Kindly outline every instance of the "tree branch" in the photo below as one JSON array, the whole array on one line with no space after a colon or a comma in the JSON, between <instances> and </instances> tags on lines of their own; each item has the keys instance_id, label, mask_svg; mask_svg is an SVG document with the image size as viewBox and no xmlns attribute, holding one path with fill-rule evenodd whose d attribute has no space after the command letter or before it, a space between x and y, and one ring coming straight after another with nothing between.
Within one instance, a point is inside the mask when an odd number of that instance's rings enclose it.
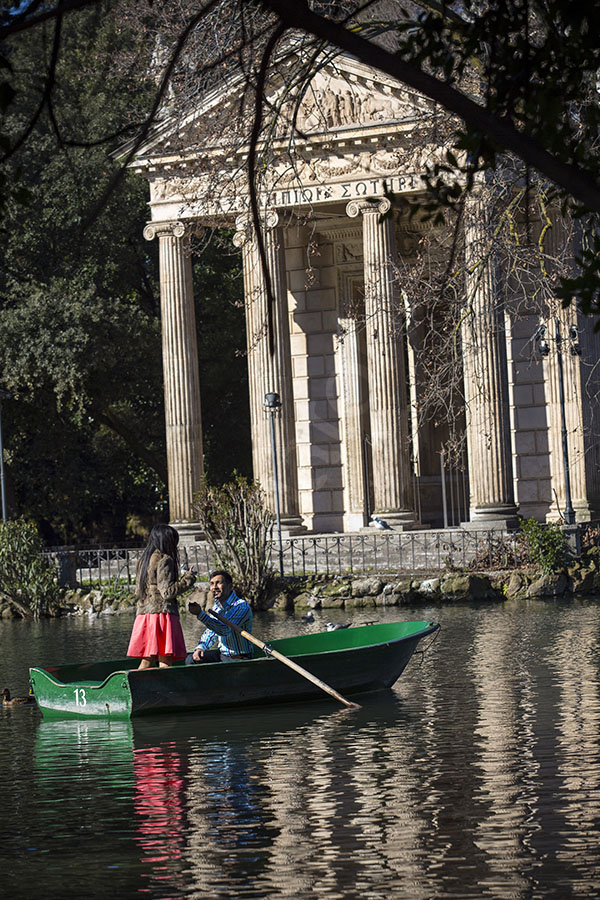
<instances>
[{"instance_id":1,"label":"tree branch","mask_svg":"<svg viewBox=\"0 0 600 900\"><path fill-rule=\"evenodd\" d=\"M268 342L271 357L274 353L274 330L273 326L274 298L272 282L266 254L258 205L257 186L255 181L257 149L262 126L263 106L263 98L269 64L275 47L285 30L285 26L278 26L269 40L263 53L257 79L255 99L254 120L249 144L248 163L248 178L251 207L267 297Z\"/></svg>"},{"instance_id":2,"label":"tree branch","mask_svg":"<svg viewBox=\"0 0 600 900\"><path fill-rule=\"evenodd\" d=\"M496 144L514 153L526 163L545 175L590 210L600 212L600 188L595 179L575 165L563 162L545 149L533 138L518 130L507 117L496 116L448 84L425 72L416 65L406 61L351 31L313 12L304 0L291 3L287 0L263 0L264 6L276 14L284 28L302 30L351 54L364 63L415 89L461 119L471 128L484 134Z\"/></svg>"}]
</instances>

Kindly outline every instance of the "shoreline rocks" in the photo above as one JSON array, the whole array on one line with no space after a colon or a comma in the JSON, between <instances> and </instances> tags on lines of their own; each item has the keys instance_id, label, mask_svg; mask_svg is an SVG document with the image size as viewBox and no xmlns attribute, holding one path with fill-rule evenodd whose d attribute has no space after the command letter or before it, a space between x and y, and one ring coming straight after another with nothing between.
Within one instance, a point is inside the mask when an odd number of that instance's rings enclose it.
<instances>
[{"instance_id":1,"label":"shoreline rocks","mask_svg":"<svg viewBox=\"0 0 600 900\"><path fill-rule=\"evenodd\" d=\"M578 595L600 595L600 566L594 557L581 557L565 571L543 575L537 568L473 573L463 571L429 574L417 577L406 575L335 575L287 576L275 578L271 590L262 603L256 605L257 610L279 609L288 611L321 609L334 610L439 604L519 601L535 599L568 599ZM92 618L101 616L134 613L136 601L133 591L124 586L120 591L78 588L66 590L56 611L56 617L86 615ZM193 592L193 599L204 608L211 603L207 583L198 582ZM0 604L0 620L19 618L5 601ZM191 595L181 599L180 607L184 609Z\"/></svg>"},{"instance_id":2,"label":"shoreline rocks","mask_svg":"<svg viewBox=\"0 0 600 900\"><path fill-rule=\"evenodd\" d=\"M276 578L270 597L258 608L308 611L312 609L339 609L438 604L465 602L501 602L534 599L569 598L577 594L600 595L600 571L588 568L579 568L577 564L565 572L542 576L537 569L471 573L455 572L426 577L390 576L365 577L347 576L311 576L307 578Z\"/></svg>"}]
</instances>

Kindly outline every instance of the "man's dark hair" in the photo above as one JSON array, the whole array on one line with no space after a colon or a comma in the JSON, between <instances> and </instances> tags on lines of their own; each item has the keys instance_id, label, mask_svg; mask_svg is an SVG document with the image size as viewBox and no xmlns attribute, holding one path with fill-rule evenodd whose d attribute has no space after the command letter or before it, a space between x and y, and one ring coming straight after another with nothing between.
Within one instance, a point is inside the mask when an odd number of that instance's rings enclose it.
<instances>
[{"instance_id":1,"label":"man's dark hair","mask_svg":"<svg viewBox=\"0 0 600 900\"><path fill-rule=\"evenodd\" d=\"M228 584L232 585L233 581L231 575L227 571L223 570L216 570L211 572L209 576L210 580L219 575L223 577Z\"/></svg>"}]
</instances>

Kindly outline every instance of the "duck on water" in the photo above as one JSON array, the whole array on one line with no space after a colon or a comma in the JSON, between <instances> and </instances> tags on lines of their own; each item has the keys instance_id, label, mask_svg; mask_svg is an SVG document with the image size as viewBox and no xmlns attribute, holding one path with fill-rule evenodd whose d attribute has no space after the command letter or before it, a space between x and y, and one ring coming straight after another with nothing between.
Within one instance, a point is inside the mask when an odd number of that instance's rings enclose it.
<instances>
[{"instance_id":1,"label":"duck on water","mask_svg":"<svg viewBox=\"0 0 600 900\"><path fill-rule=\"evenodd\" d=\"M2 706L11 706L33 705L35 701L33 694L27 696L11 697L11 691L6 687L2 692Z\"/></svg>"}]
</instances>

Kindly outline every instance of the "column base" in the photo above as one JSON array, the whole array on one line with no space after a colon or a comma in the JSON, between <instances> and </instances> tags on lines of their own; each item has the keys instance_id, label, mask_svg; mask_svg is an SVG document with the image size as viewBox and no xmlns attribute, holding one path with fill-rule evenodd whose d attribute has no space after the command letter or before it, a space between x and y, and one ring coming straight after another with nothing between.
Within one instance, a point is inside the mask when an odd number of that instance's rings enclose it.
<instances>
[{"instance_id":1,"label":"column base","mask_svg":"<svg viewBox=\"0 0 600 900\"><path fill-rule=\"evenodd\" d=\"M289 538L306 532L307 528L303 523L302 517L298 515L293 515L289 516L283 516L280 520L282 537ZM274 523L273 530L274 537L276 537L277 527Z\"/></svg>"},{"instance_id":2,"label":"column base","mask_svg":"<svg viewBox=\"0 0 600 900\"><path fill-rule=\"evenodd\" d=\"M361 529L362 532L370 532L377 531L384 533L392 531L398 533L409 530L414 530L420 528L421 526L413 510L396 510L372 514L371 520L367 526Z\"/></svg>"},{"instance_id":3,"label":"column base","mask_svg":"<svg viewBox=\"0 0 600 900\"><path fill-rule=\"evenodd\" d=\"M485 507L475 508L471 513L471 517L469 521L459 523L460 527L466 530L500 530L513 531L519 528L519 519L517 513L517 507L512 504L507 506Z\"/></svg>"},{"instance_id":4,"label":"column base","mask_svg":"<svg viewBox=\"0 0 600 900\"><path fill-rule=\"evenodd\" d=\"M573 504L575 515L575 520L576 524L597 521L600 519L600 507L596 504L581 501L579 502L575 501ZM565 520L564 518L565 506L564 500L561 500L558 511L554 502L549 512L546 517L546 523L564 524Z\"/></svg>"},{"instance_id":5,"label":"column base","mask_svg":"<svg viewBox=\"0 0 600 900\"><path fill-rule=\"evenodd\" d=\"M189 545L205 539L204 533L199 522L170 522L171 526L176 529L179 535L180 545Z\"/></svg>"}]
</instances>

